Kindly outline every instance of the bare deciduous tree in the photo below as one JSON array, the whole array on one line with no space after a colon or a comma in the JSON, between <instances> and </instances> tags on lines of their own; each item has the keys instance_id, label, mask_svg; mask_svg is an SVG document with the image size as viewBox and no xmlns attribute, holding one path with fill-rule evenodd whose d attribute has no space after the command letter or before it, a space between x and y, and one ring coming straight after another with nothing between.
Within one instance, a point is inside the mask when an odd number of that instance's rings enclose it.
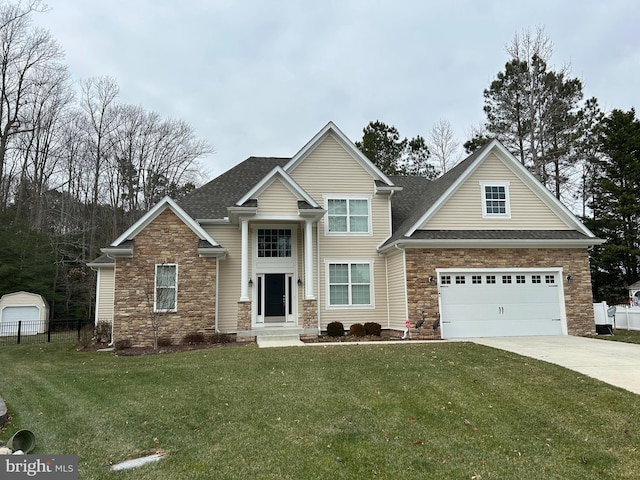
<instances>
[{"instance_id":1,"label":"bare deciduous tree","mask_svg":"<svg viewBox=\"0 0 640 480\"><path fill-rule=\"evenodd\" d=\"M441 118L434 125L431 130L428 139L428 145L430 152L436 159L443 174L446 172L459 161L459 151L460 143L457 139L454 131L450 123L447 119Z\"/></svg>"},{"instance_id":2,"label":"bare deciduous tree","mask_svg":"<svg viewBox=\"0 0 640 480\"><path fill-rule=\"evenodd\" d=\"M2 185L0 192L0 207L5 209L9 198L10 185L7 181L7 172L11 170L8 155L10 140L16 135L32 128L27 113L30 96L41 87L41 83L51 70L56 68L55 62L63 57L63 51L47 30L31 25L31 14L45 9L39 1L31 1L23 5L22 2L0 4L0 181Z\"/></svg>"}]
</instances>

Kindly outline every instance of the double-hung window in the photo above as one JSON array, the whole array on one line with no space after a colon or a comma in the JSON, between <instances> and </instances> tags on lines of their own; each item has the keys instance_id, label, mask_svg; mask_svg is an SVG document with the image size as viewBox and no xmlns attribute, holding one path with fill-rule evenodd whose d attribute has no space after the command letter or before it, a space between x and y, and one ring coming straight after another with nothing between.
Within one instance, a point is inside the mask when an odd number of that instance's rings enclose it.
<instances>
[{"instance_id":1,"label":"double-hung window","mask_svg":"<svg viewBox=\"0 0 640 480\"><path fill-rule=\"evenodd\" d=\"M329 306L369 306L373 305L371 287L372 289L371 276L371 263L328 263L329 277Z\"/></svg>"},{"instance_id":2,"label":"double-hung window","mask_svg":"<svg viewBox=\"0 0 640 480\"><path fill-rule=\"evenodd\" d=\"M509 193L509 182L481 182L483 217L486 218L510 218L511 214L510 210Z\"/></svg>"},{"instance_id":3,"label":"double-hung window","mask_svg":"<svg viewBox=\"0 0 640 480\"><path fill-rule=\"evenodd\" d=\"M160 312L167 312L176 311L177 307L177 276L178 266L175 264L157 264L155 267L155 306L155 311Z\"/></svg>"},{"instance_id":4,"label":"double-hung window","mask_svg":"<svg viewBox=\"0 0 640 480\"><path fill-rule=\"evenodd\" d=\"M327 233L334 234L338 233L359 234L366 234L370 233L370 223L369 198L327 198Z\"/></svg>"}]
</instances>

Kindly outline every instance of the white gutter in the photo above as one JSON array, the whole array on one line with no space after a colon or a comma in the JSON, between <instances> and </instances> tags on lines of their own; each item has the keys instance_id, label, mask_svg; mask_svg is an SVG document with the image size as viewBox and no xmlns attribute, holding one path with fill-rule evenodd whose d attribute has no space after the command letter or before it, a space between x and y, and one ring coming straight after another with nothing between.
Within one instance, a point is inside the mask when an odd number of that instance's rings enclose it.
<instances>
[{"instance_id":1,"label":"white gutter","mask_svg":"<svg viewBox=\"0 0 640 480\"><path fill-rule=\"evenodd\" d=\"M379 252L383 253L391 249L397 245L413 248L584 248L595 245L600 245L606 241L593 238L589 239L569 239L565 240L557 239L524 239L520 240L516 239L414 239L406 238L381 248Z\"/></svg>"}]
</instances>

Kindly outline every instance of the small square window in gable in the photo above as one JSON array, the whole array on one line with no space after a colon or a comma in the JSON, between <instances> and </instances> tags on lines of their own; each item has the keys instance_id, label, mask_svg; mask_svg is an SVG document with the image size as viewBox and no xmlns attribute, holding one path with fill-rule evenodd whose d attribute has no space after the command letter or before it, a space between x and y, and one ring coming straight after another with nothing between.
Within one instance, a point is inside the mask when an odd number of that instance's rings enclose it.
<instances>
[{"instance_id":1,"label":"small square window in gable","mask_svg":"<svg viewBox=\"0 0 640 480\"><path fill-rule=\"evenodd\" d=\"M483 218L511 218L509 192L509 181L496 181L494 182L480 182L482 197Z\"/></svg>"}]
</instances>

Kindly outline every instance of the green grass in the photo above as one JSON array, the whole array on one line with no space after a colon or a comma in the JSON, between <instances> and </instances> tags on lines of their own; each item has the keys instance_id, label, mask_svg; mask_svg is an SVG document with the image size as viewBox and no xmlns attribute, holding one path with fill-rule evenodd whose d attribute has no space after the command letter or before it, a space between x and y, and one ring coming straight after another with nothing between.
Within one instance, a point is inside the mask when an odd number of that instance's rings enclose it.
<instances>
[{"instance_id":1,"label":"green grass","mask_svg":"<svg viewBox=\"0 0 640 480\"><path fill-rule=\"evenodd\" d=\"M626 330L616 329L614 331L614 335L602 335L595 337L597 338L606 340L630 343L640 344L640 331Z\"/></svg>"},{"instance_id":2,"label":"green grass","mask_svg":"<svg viewBox=\"0 0 640 480\"><path fill-rule=\"evenodd\" d=\"M640 412L638 396L556 366L474 344L441 342L432 344L374 345L265 349L252 346L219 348L156 356L118 357L108 353L80 353L68 345L10 346L0 347L0 390L14 418L0 435L5 440L20 427L32 430L38 439L35 453L78 454L81 479L425 479L636 479L640 472ZM111 472L108 465L157 451L166 452L165 460L124 472Z\"/></svg>"}]
</instances>

